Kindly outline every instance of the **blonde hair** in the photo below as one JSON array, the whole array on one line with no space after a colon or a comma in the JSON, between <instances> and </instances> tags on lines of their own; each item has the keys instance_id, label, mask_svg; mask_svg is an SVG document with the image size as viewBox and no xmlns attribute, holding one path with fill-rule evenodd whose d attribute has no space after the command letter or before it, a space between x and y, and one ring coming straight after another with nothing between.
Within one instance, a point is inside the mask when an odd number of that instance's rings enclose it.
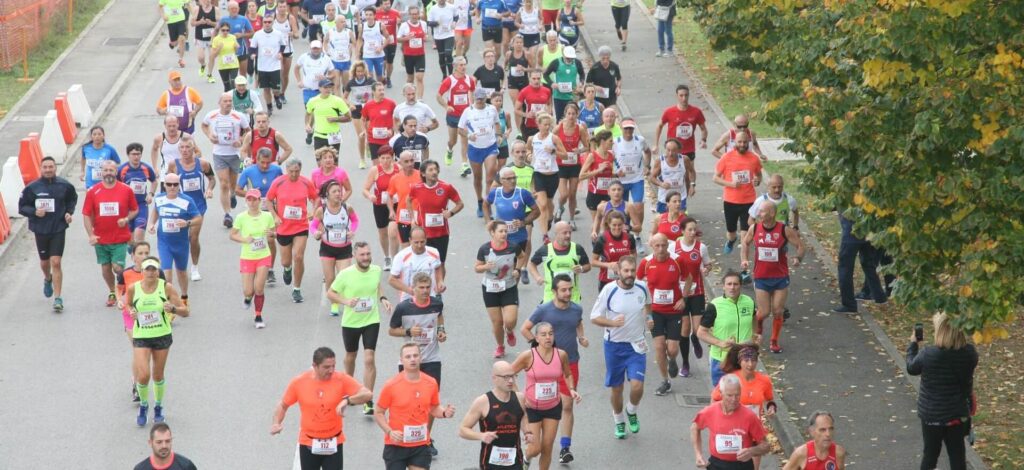
<instances>
[{"instance_id":1,"label":"blonde hair","mask_svg":"<svg viewBox=\"0 0 1024 470\"><path fill-rule=\"evenodd\" d=\"M548 121L550 125L554 123L554 118L551 114L545 113L539 113L535 118L536 123L539 124L543 121Z\"/></svg>"},{"instance_id":2,"label":"blonde hair","mask_svg":"<svg viewBox=\"0 0 1024 470\"><path fill-rule=\"evenodd\" d=\"M945 349L951 349L958 350L964 348L967 344L967 339L964 331L953 326L947 314L942 312L938 312L932 318L934 330L934 338L935 346Z\"/></svg>"}]
</instances>

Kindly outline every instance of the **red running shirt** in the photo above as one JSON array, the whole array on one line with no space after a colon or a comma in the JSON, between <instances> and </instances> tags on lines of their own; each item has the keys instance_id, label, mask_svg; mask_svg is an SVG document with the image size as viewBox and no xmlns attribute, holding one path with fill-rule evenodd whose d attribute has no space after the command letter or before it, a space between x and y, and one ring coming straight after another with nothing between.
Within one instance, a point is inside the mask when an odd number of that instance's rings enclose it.
<instances>
[{"instance_id":1,"label":"red running shirt","mask_svg":"<svg viewBox=\"0 0 1024 470\"><path fill-rule=\"evenodd\" d=\"M133 192L129 186L121 182L116 182L112 188L105 187L103 183L96 184L87 191L82 211L83 216L92 218L94 233L99 239L99 244L103 245L125 243L131 240L130 224L126 223L122 228L118 224L118 220L127 217L128 213L138 209L138 203Z\"/></svg>"},{"instance_id":2,"label":"red running shirt","mask_svg":"<svg viewBox=\"0 0 1024 470\"><path fill-rule=\"evenodd\" d=\"M393 114L397 104L391 99L385 98L379 102L371 100L364 104L361 112L362 118L366 124L366 134L367 142L378 145L386 145L393 133Z\"/></svg>"},{"instance_id":3,"label":"red running shirt","mask_svg":"<svg viewBox=\"0 0 1024 470\"><path fill-rule=\"evenodd\" d=\"M462 200L458 192L450 183L439 181L433 188L422 182L414 184L408 194L418 204L417 219L417 225L423 227L427 238L435 238L449 235L449 228L447 219L443 217L442 212L447 208L449 201L456 203Z\"/></svg>"},{"instance_id":4,"label":"red running shirt","mask_svg":"<svg viewBox=\"0 0 1024 470\"><path fill-rule=\"evenodd\" d=\"M712 456L721 460L733 462L737 461L737 454L741 449L752 447L755 442L760 442L764 440L766 433L757 414L744 407L739 407L730 414L725 414L722 403L716 402L706 407L698 413L693 422L697 424L698 429L709 429L709 449Z\"/></svg>"},{"instance_id":5,"label":"red running shirt","mask_svg":"<svg viewBox=\"0 0 1024 470\"><path fill-rule=\"evenodd\" d=\"M274 180L267 194L267 201L276 201L276 212L282 222L277 228L277 234L286 236L300 233L309 229L309 224L307 206L307 201L319 201L317 191L312 181L302 175L295 181L291 181L288 175L282 175Z\"/></svg>"},{"instance_id":6,"label":"red running shirt","mask_svg":"<svg viewBox=\"0 0 1024 470\"><path fill-rule=\"evenodd\" d=\"M684 274L683 279L689 276L693 279L694 285L692 293L688 297L704 295L704 281L701 269L703 264L702 245L700 241L696 240L694 246L689 250L685 250L683 246L683 239L679 238L674 246L674 251L677 256L677 261L683 269Z\"/></svg>"},{"instance_id":7,"label":"red running shirt","mask_svg":"<svg viewBox=\"0 0 1024 470\"><path fill-rule=\"evenodd\" d=\"M536 87L528 86L521 90L518 96L516 106L522 108L525 103L524 112L532 112L536 114L543 112L553 113L549 106L552 97L551 90L543 86ZM538 128L535 119L530 118L526 118L523 126L531 128Z\"/></svg>"},{"instance_id":8,"label":"red running shirt","mask_svg":"<svg viewBox=\"0 0 1024 470\"><path fill-rule=\"evenodd\" d=\"M437 93L442 95L448 92L448 99L447 104L454 109L454 113L448 114L455 117L460 117L466 108L468 108L472 101L472 94L476 87L476 79L469 76L465 76L460 79L451 74L443 80Z\"/></svg>"},{"instance_id":9,"label":"red running shirt","mask_svg":"<svg viewBox=\"0 0 1024 470\"><path fill-rule=\"evenodd\" d=\"M702 112L699 108L693 106L689 106L684 110L680 110L677 104L665 109L661 118L661 123L667 127L667 137L679 140L681 144L680 153L686 154L695 152L696 148L695 141L695 131L698 126L705 123L705 118Z\"/></svg>"},{"instance_id":10,"label":"red running shirt","mask_svg":"<svg viewBox=\"0 0 1024 470\"><path fill-rule=\"evenodd\" d=\"M614 165L614 155L609 153L602 157L599 152L595 151L591 153L594 157L592 165L586 171L593 171L600 167L602 163L608 163L607 169L589 178L588 185L588 192L600 195L606 195L608 187L615 178L613 173Z\"/></svg>"},{"instance_id":11,"label":"red running shirt","mask_svg":"<svg viewBox=\"0 0 1024 470\"><path fill-rule=\"evenodd\" d=\"M677 315L683 312L674 309L674 304L682 298L681 284L685 279L682 269L675 258L674 254L670 253L669 257L662 261L657 260L653 254L646 257L640 262L637 271L637 278L646 281L652 297L652 311L657 313Z\"/></svg>"},{"instance_id":12,"label":"red running shirt","mask_svg":"<svg viewBox=\"0 0 1024 470\"><path fill-rule=\"evenodd\" d=\"M836 457L836 443L831 443L829 447L828 453L825 459L819 460L817 456L813 440L806 443L807 451L805 462L804 470L834 470L839 467Z\"/></svg>"},{"instance_id":13,"label":"red running shirt","mask_svg":"<svg viewBox=\"0 0 1024 470\"><path fill-rule=\"evenodd\" d=\"M682 230L688 218L687 214L680 212L679 216L674 220L669 220L669 215L667 212L660 215L657 232L666 236L670 241L674 241L682 236Z\"/></svg>"},{"instance_id":14,"label":"red running shirt","mask_svg":"<svg viewBox=\"0 0 1024 470\"><path fill-rule=\"evenodd\" d=\"M754 228L754 243L755 253L753 275L755 279L784 278L789 276L788 264L784 248L787 242L784 229L784 224L776 222L774 227L766 229L762 223L757 223Z\"/></svg>"}]
</instances>

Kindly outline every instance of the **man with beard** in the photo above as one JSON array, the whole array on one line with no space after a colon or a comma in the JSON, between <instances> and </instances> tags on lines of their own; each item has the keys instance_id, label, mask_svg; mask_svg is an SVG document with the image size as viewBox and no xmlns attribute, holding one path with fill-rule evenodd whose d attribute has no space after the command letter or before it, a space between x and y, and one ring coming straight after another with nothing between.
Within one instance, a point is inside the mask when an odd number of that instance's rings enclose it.
<instances>
[{"instance_id":1,"label":"man with beard","mask_svg":"<svg viewBox=\"0 0 1024 470\"><path fill-rule=\"evenodd\" d=\"M136 198L130 187L116 180L117 162L106 160L101 168L102 181L88 190L86 194L82 212L84 225L90 244L94 247L97 261L101 266L102 277L108 289L106 306L113 307L117 300L114 287L115 276L123 270L127 253L127 244L131 239L130 221L134 219L139 211Z\"/></svg>"},{"instance_id":2,"label":"man with beard","mask_svg":"<svg viewBox=\"0 0 1024 470\"><path fill-rule=\"evenodd\" d=\"M717 163L713 180L717 184L723 187L723 204L727 233L727 241L722 254L728 255L732 252L737 240L737 227L745 233L749 229L748 214L750 208L757 198L755 187L760 185L762 178L762 167L759 157L749 150L750 136L745 132L739 132L736 137L735 148L721 157Z\"/></svg>"},{"instance_id":3,"label":"man with beard","mask_svg":"<svg viewBox=\"0 0 1024 470\"><path fill-rule=\"evenodd\" d=\"M605 386L611 388L611 397L615 427L615 437L623 440L626 436L626 423L627 419L631 433L639 433L638 406L643 394L644 380L648 347L645 334L651 309L651 298L645 282L636 283L637 260L628 254L617 261L619 279L613 284L608 284L601 290L590 315L592 323L605 328L604 351L606 363ZM630 382L630 396L623 415L623 396L624 380L627 376Z\"/></svg>"},{"instance_id":4,"label":"man with beard","mask_svg":"<svg viewBox=\"0 0 1024 470\"><path fill-rule=\"evenodd\" d=\"M149 444L152 449L152 455L135 466L133 470L196 470L197 468L193 462L184 456L176 453L172 451L172 434L169 426L165 423L158 423L153 426L150 432Z\"/></svg>"}]
</instances>

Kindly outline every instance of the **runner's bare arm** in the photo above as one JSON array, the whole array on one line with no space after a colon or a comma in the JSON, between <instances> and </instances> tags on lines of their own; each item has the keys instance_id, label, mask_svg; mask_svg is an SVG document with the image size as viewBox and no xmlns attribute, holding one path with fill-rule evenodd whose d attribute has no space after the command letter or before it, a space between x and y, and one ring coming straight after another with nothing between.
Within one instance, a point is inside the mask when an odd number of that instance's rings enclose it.
<instances>
[{"instance_id":1,"label":"runner's bare arm","mask_svg":"<svg viewBox=\"0 0 1024 470\"><path fill-rule=\"evenodd\" d=\"M784 470L802 470L805 464L807 446L801 445L794 450L783 469Z\"/></svg>"},{"instance_id":2,"label":"runner's bare arm","mask_svg":"<svg viewBox=\"0 0 1024 470\"><path fill-rule=\"evenodd\" d=\"M460 424L458 433L461 438L468 440L480 441L484 439L486 434L473 429L480 420L486 415L487 411L488 400L486 395L481 395L475 399L467 411Z\"/></svg>"}]
</instances>

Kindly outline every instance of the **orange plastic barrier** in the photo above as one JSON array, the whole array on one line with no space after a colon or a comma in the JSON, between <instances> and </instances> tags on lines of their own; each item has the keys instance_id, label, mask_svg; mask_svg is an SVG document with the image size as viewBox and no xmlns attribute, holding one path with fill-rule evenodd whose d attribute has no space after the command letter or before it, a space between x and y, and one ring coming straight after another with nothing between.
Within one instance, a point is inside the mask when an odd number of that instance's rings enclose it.
<instances>
[{"instance_id":1,"label":"orange plastic barrier","mask_svg":"<svg viewBox=\"0 0 1024 470\"><path fill-rule=\"evenodd\" d=\"M65 143L69 145L74 142L77 131L76 124L71 111L70 105L68 100L67 93L63 92L57 94L54 103L54 108L57 112L58 119Z\"/></svg>"},{"instance_id":2,"label":"orange plastic barrier","mask_svg":"<svg viewBox=\"0 0 1024 470\"><path fill-rule=\"evenodd\" d=\"M0 245L9 237L11 230L11 226L7 211L6 210L2 194L0 194Z\"/></svg>"},{"instance_id":3,"label":"orange plastic barrier","mask_svg":"<svg viewBox=\"0 0 1024 470\"><path fill-rule=\"evenodd\" d=\"M38 133L31 133L26 137L21 140L18 158L19 166L24 184L27 185L33 181L37 180L41 174L41 167L42 151Z\"/></svg>"}]
</instances>

